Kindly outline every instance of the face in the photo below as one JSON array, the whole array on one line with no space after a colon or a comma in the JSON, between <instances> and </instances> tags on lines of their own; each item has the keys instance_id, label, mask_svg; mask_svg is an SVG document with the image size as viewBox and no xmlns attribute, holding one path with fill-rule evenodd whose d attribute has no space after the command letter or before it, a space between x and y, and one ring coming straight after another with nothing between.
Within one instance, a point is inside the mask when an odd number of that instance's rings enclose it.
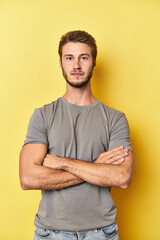
<instances>
[{"instance_id":1,"label":"face","mask_svg":"<svg viewBox=\"0 0 160 240\"><path fill-rule=\"evenodd\" d=\"M76 42L77 43L71 42L69 42L63 46L62 53L62 57L60 61L60 67L61 65L63 75L69 85L76 88L80 88L86 85L90 80L92 76L93 71L95 64L93 61L93 58L91 53L91 49L87 44Z\"/></svg>"}]
</instances>

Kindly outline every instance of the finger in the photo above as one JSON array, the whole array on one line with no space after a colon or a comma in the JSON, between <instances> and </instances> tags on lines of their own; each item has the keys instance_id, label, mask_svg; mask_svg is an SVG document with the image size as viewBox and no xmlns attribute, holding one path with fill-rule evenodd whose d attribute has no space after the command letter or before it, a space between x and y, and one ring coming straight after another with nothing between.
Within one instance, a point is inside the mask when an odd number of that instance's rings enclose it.
<instances>
[{"instance_id":1,"label":"finger","mask_svg":"<svg viewBox=\"0 0 160 240\"><path fill-rule=\"evenodd\" d=\"M122 153L122 151L121 150L118 150L114 151L109 151L101 153L101 158L108 158L109 159L117 155Z\"/></svg>"},{"instance_id":2,"label":"finger","mask_svg":"<svg viewBox=\"0 0 160 240\"><path fill-rule=\"evenodd\" d=\"M109 154L119 151L123 151L121 152L125 151L128 152L129 150L128 149L123 147L124 146L120 146L109 150L106 152L104 152Z\"/></svg>"},{"instance_id":3,"label":"finger","mask_svg":"<svg viewBox=\"0 0 160 240\"><path fill-rule=\"evenodd\" d=\"M122 163L126 160L123 158L119 159L118 160L113 162L112 164L113 164L117 165Z\"/></svg>"},{"instance_id":4,"label":"finger","mask_svg":"<svg viewBox=\"0 0 160 240\"><path fill-rule=\"evenodd\" d=\"M111 162L117 161L118 160L122 158L123 158L123 154L117 154L119 155L112 156L110 159Z\"/></svg>"},{"instance_id":5,"label":"finger","mask_svg":"<svg viewBox=\"0 0 160 240\"><path fill-rule=\"evenodd\" d=\"M126 149L122 146L118 146L118 147L111 149L101 154L107 155L114 154L117 152L121 152L129 150L127 149Z\"/></svg>"},{"instance_id":6,"label":"finger","mask_svg":"<svg viewBox=\"0 0 160 240\"><path fill-rule=\"evenodd\" d=\"M103 159L102 157L101 162L110 164L111 163L112 163L126 157L127 155L128 157L128 152L121 152L123 153L119 152L117 152L113 155L107 156L103 156Z\"/></svg>"},{"instance_id":7,"label":"finger","mask_svg":"<svg viewBox=\"0 0 160 240\"><path fill-rule=\"evenodd\" d=\"M117 150L112 152L108 155L111 159L112 158L119 155L123 156L127 156L128 154L128 149L119 149Z\"/></svg>"},{"instance_id":8,"label":"finger","mask_svg":"<svg viewBox=\"0 0 160 240\"><path fill-rule=\"evenodd\" d=\"M113 161L123 158L127 157L128 156L128 152L123 152L121 153L117 153L117 155L115 155L111 156L110 160Z\"/></svg>"},{"instance_id":9,"label":"finger","mask_svg":"<svg viewBox=\"0 0 160 240\"><path fill-rule=\"evenodd\" d=\"M118 146L120 147L117 147L106 152L101 153L97 161L97 162L101 163L99 162L104 163L108 163L108 164L119 159L127 156L128 154L128 149L124 149L122 146Z\"/></svg>"},{"instance_id":10,"label":"finger","mask_svg":"<svg viewBox=\"0 0 160 240\"><path fill-rule=\"evenodd\" d=\"M105 152L106 153L111 154L109 153L113 153L117 151L125 149L122 147L124 146L119 146L117 147L116 147Z\"/></svg>"}]
</instances>

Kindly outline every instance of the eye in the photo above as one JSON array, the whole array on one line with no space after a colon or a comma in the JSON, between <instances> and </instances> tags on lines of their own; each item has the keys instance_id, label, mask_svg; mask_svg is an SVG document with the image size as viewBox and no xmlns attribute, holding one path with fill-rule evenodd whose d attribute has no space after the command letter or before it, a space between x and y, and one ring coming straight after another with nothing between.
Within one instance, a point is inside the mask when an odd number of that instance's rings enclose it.
<instances>
[{"instance_id":1,"label":"eye","mask_svg":"<svg viewBox=\"0 0 160 240\"><path fill-rule=\"evenodd\" d=\"M89 60L88 59L86 56L82 56L80 60L83 61Z\"/></svg>"},{"instance_id":2,"label":"eye","mask_svg":"<svg viewBox=\"0 0 160 240\"><path fill-rule=\"evenodd\" d=\"M68 61L72 61L73 58L71 57L67 57L66 60Z\"/></svg>"}]
</instances>

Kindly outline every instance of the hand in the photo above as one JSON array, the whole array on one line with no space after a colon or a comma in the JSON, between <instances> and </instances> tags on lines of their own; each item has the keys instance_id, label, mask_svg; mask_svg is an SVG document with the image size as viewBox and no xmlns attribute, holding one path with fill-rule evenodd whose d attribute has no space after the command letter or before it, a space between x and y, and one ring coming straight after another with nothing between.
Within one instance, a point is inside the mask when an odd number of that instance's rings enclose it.
<instances>
[{"instance_id":1,"label":"hand","mask_svg":"<svg viewBox=\"0 0 160 240\"><path fill-rule=\"evenodd\" d=\"M118 146L120 147L117 147L106 152L100 154L98 158L96 159L95 163L99 163L114 164L119 164L125 161L125 157L127 157L129 153L128 154L128 149L123 148L123 146Z\"/></svg>"},{"instance_id":2,"label":"hand","mask_svg":"<svg viewBox=\"0 0 160 240\"><path fill-rule=\"evenodd\" d=\"M60 168L61 164L60 165L61 161L60 162L61 158L54 154L47 154L43 162L43 166L48 167L55 169L62 169Z\"/></svg>"}]
</instances>

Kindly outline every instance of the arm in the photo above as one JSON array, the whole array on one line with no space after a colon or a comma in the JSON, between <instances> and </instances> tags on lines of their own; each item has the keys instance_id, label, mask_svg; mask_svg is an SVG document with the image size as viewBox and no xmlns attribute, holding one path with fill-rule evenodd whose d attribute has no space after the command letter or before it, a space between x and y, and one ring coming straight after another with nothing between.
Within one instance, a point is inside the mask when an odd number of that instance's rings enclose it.
<instances>
[{"instance_id":1,"label":"arm","mask_svg":"<svg viewBox=\"0 0 160 240\"><path fill-rule=\"evenodd\" d=\"M83 163L78 160L75 163L74 160L69 159L68 163L64 162L61 169L63 169L79 177L85 181L89 182L96 185L107 187L115 187L126 188L128 187L131 180L133 168L133 164L134 160L133 153L132 151L129 151L129 155L126 157L124 162L120 164L114 165L115 164L97 163L95 161L95 164L91 163L83 162Z\"/></svg>"},{"instance_id":2,"label":"arm","mask_svg":"<svg viewBox=\"0 0 160 240\"><path fill-rule=\"evenodd\" d=\"M132 151L127 152L129 151L125 150L122 154L122 150L118 149L119 153L114 154L117 150L117 148L114 149L109 151L101 154L94 163L90 163L75 159L67 158L61 158L55 155L49 155L45 158L44 165L46 166L49 164L52 168L66 171L92 184L106 187L110 187L114 186L123 188L127 188L128 187L131 180L134 160L133 153ZM109 155L113 155L114 156L110 158L110 163L108 163L109 161L108 157ZM125 156L125 160L124 162L124 158ZM118 160L118 164L116 164L117 162ZM115 161L112 160L115 159Z\"/></svg>"},{"instance_id":3,"label":"arm","mask_svg":"<svg viewBox=\"0 0 160 240\"><path fill-rule=\"evenodd\" d=\"M59 189L68 187L76 185L81 183L84 181L77 177L67 172L61 170L57 170L42 166L43 161L47 153L47 145L45 144L26 144L22 149L20 153L20 179L21 185L24 190L33 189L48 190Z\"/></svg>"},{"instance_id":4,"label":"arm","mask_svg":"<svg viewBox=\"0 0 160 240\"><path fill-rule=\"evenodd\" d=\"M20 179L21 185L24 190L35 189L46 190L61 189L80 184L85 181L78 177L66 171L55 169L53 169L53 156L57 155L47 155L49 157L46 157L47 152L47 145L43 144L26 144L22 149L20 155ZM102 153L96 161L99 162L105 162L115 164L119 164L124 161L124 157L126 154L122 150L116 148L105 153ZM63 158L65 162L68 158ZM58 160L62 158L58 158ZM71 161L74 160L70 159ZM82 162L84 161L79 161Z\"/></svg>"}]
</instances>

